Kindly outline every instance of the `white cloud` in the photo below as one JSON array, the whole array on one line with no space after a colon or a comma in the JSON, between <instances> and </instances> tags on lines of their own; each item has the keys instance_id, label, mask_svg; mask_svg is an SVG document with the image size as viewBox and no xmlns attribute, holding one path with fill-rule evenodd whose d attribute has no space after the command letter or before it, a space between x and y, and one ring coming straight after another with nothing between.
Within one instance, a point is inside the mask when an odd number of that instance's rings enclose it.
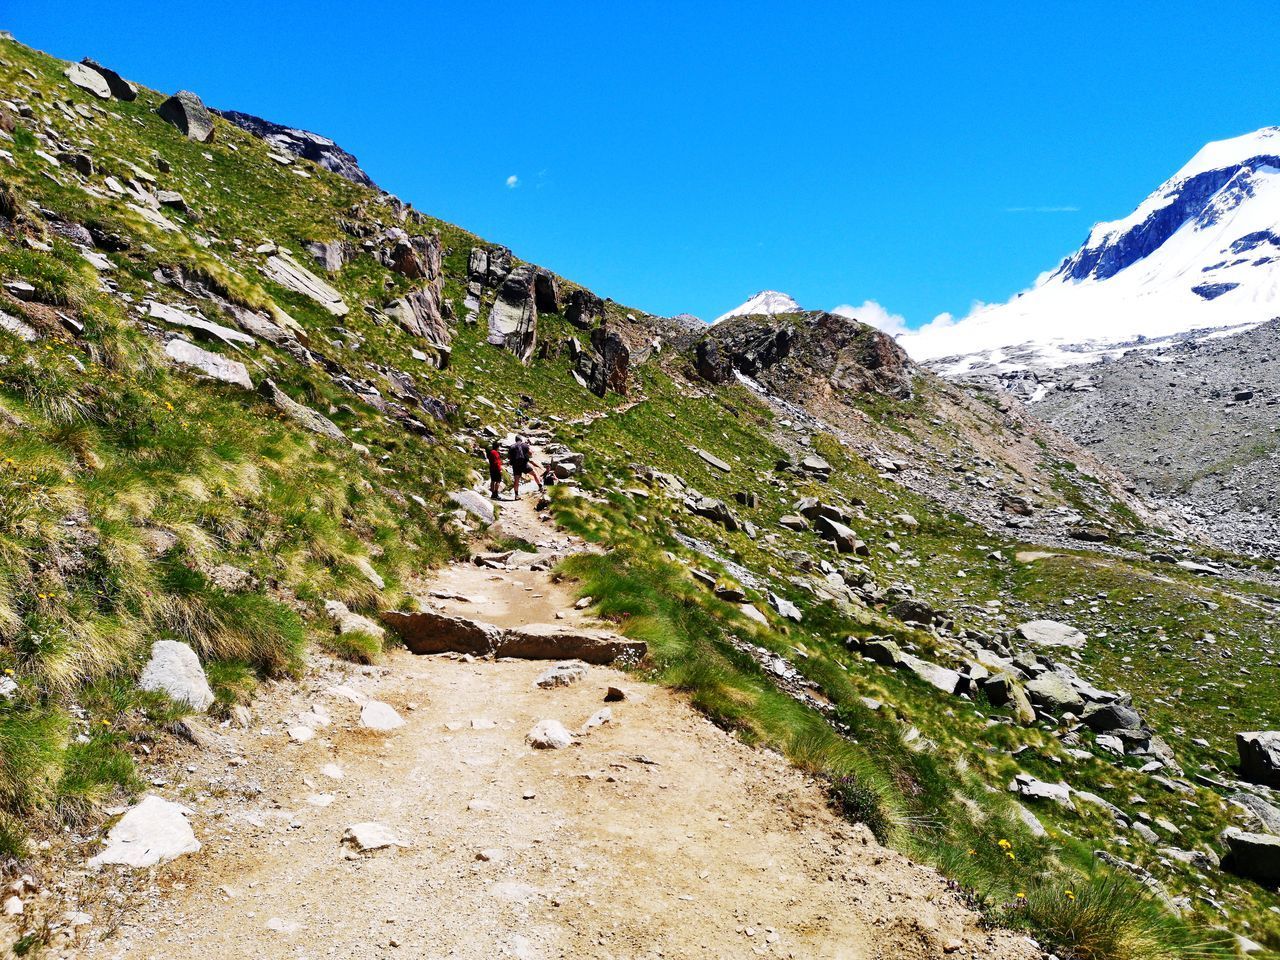
<instances>
[{"instance_id":1,"label":"white cloud","mask_svg":"<svg viewBox=\"0 0 1280 960\"><path fill-rule=\"evenodd\" d=\"M507 187L513 189L519 185L519 180L518 176L513 174L507 177L505 182Z\"/></svg>"},{"instance_id":2,"label":"white cloud","mask_svg":"<svg viewBox=\"0 0 1280 960\"><path fill-rule=\"evenodd\" d=\"M860 306L856 307L846 304L835 307L830 313L858 320L896 337L909 331L904 317L890 312L873 300L867 300Z\"/></svg>"}]
</instances>

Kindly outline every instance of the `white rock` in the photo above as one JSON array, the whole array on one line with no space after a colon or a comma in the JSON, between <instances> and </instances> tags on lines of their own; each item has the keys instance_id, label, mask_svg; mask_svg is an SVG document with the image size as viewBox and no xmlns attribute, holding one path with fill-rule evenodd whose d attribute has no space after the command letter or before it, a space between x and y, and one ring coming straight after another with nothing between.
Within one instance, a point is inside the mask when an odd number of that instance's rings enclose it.
<instances>
[{"instance_id":1,"label":"white rock","mask_svg":"<svg viewBox=\"0 0 1280 960\"><path fill-rule=\"evenodd\" d=\"M364 727L378 731L390 731L403 726L405 722L394 708L387 704L376 700L369 700L363 707L361 711L361 722Z\"/></svg>"},{"instance_id":2,"label":"white rock","mask_svg":"<svg viewBox=\"0 0 1280 960\"><path fill-rule=\"evenodd\" d=\"M362 705L369 701L369 696L347 685L337 685L329 688L328 693L333 696L346 699L355 704Z\"/></svg>"},{"instance_id":3,"label":"white rock","mask_svg":"<svg viewBox=\"0 0 1280 960\"><path fill-rule=\"evenodd\" d=\"M243 363L225 358L216 353L204 350L185 340L179 338L169 341L165 348L165 353L178 364L195 370L210 378L224 382L241 386L246 389L253 389L253 384Z\"/></svg>"},{"instance_id":4,"label":"white rock","mask_svg":"<svg viewBox=\"0 0 1280 960\"><path fill-rule=\"evenodd\" d=\"M1082 648L1086 642L1086 635L1076 628L1053 620L1039 620L1019 624L1016 633L1022 638L1039 646L1052 647L1064 647L1072 649Z\"/></svg>"},{"instance_id":5,"label":"white rock","mask_svg":"<svg viewBox=\"0 0 1280 960\"><path fill-rule=\"evenodd\" d=\"M24 910L24 906L22 900L15 895L7 897L3 902L3 914L7 916L15 916L23 914Z\"/></svg>"},{"instance_id":6,"label":"white rock","mask_svg":"<svg viewBox=\"0 0 1280 960\"><path fill-rule=\"evenodd\" d=\"M144 690L161 692L178 702L184 702L197 711L204 712L214 703L214 695L197 655L187 644L178 641L160 640L152 645L150 658L137 685Z\"/></svg>"},{"instance_id":7,"label":"white rock","mask_svg":"<svg viewBox=\"0 0 1280 960\"><path fill-rule=\"evenodd\" d=\"M535 686L545 689L561 686L569 686L585 678L587 674L587 665L581 661L572 660L557 663L542 673L535 681Z\"/></svg>"},{"instance_id":8,"label":"white rock","mask_svg":"<svg viewBox=\"0 0 1280 960\"><path fill-rule=\"evenodd\" d=\"M88 925L93 921L89 914L79 911L68 911L63 915L67 926L72 929Z\"/></svg>"},{"instance_id":9,"label":"white rock","mask_svg":"<svg viewBox=\"0 0 1280 960\"><path fill-rule=\"evenodd\" d=\"M394 846L399 847L409 847L408 843L400 838L385 824L370 821L349 826L343 836L343 842L352 846L360 852L369 852Z\"/></svg>"},{"instance_id":10,"label":"white rock","mask_svg":"<svg viewBox=\"0 0 1280 960\"><path fill-rule=\"evenodd\" d=\"M301 744L309 741L315 737L315 731L311 727L299 724L288 728L287 732L289 737L292 742Z\"/></svg>"},{"instance_id":11,"label":"white rock","mask_svg":"<svg viewBox=\"0 0 1280 960\"><path fill-rule=\"evenodd\" d=\"M155 795L147 795L137 804L128 810L108 834L109 847L89 861L89 865L121 864L135 868L144 868L171 861L181 855L198 851L201 846L186 818L191 812L188 808Z\"/></svg>"},{"instance_id":12,"label":"white rock","mask_svg":"<svg viewBox=\"0 0 1280 960\"><path fill-rule=\"evenodd\" d=\"M326 807L332 804L336 798L334 794L322 793L324 794L313 794L306 797L306 802L310 805L322 808Z\"/></svg>"},{"instance_id":13,"label":"white rock","mask_svg":"<svg viewBox=\"0 0 1280 960\"><path fill-rule=\"evenodd\" d=\"M550 719L545 719L538 722L529 732L526 736L527 743L538 749L559 749L569 746L572 742L572 737L564 726L558 721Z\"/></svg>"},{"instance_id":14,"label":"white rock","mask_svg":"<svg viewBox=\"0 0 1280 960\"><path fill-rule=\"evenodd\" d=\"M595 728L610 722L612 718L612 709L606 706L594 714L586 721L580 731L580 735L585 735Z\"/></svg>"},{"instance_id":15,"label":"white rock","mask_svg":"<svg viewBox=\"0 0 1280 960\"><path fill-rule=\"evenodd\" d=\"M322 775L331 779L339 780L344 779L345 774L341 768L336 764L331 763L324 766L321 770Z\"/></svg>"},{"instance_id":16,"label":"white rock","mask_svg":"<svg viewBox=\"0 0 1280 960\"><path fill-rule=\"evenodd\" d=\"M266 928L275 932L290 934L296 932L301 929L301 925L295 921L287 921L277 917L271 917L266 924Z\"/></svg>"}]
</instances>

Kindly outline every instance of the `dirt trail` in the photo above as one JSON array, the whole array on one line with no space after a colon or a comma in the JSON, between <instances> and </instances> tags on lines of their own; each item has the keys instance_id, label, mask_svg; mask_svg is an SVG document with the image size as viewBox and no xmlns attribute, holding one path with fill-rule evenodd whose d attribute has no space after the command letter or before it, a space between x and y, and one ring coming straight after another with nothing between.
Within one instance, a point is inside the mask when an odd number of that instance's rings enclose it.
<instances>
[{"instance_id":1,"label":"dirt trail","mask_svg":"<svg viewBox=\"0 0 1280 960\"><path fill-rule=\"evenodd\" d=\"M471 661L451 655L419 658L398 650L378 669L325 663L299 685L280 685L259 705L253 729L228 732L223 746L188 756L194 828L205 847L140 881L115 934L84 945L76 956L147 958L521 958L721 958L759 956L853 960L942 957L1023 958L1038 954L1013 934L989 933L936 873L876 845L865 831L831 816L817 786L775 755L747 747L701 718L677 695L608 668L594 667L575 685L544 690L533 684L548 663ZM488 596L495 620L571 607L571 596L542 572L499 572L463 564L441 575L444 591ZM626 700L609 704L613 718L563 750L533 750L524 737L537 721L552 717L574 731L600 709L608 686L625 689ZM347 826L379 820L408 845L360 855L339 843ZM407 724L386 734L360 728L358 705L337 686L393 704ZM316 706L333 717L309 743L289 744L285 726ZM507 522L545 541L552 535L527 504L507 506ZM488 603L458 604L482 618Z\"/></svg>"}]
</instances>

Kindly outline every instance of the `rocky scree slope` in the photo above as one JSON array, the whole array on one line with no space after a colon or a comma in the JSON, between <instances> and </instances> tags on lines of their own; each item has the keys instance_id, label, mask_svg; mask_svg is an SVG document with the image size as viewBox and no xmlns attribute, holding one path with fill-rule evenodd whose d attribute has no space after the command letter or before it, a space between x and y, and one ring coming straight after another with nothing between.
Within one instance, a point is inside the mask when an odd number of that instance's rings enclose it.
<instances>
[{"instance_id":1,"label":"rocky scree slope","mask_svg":"<svg viewBox=\"0 0 1280 960\"><path fill-rule=\"evenodd\" d=\"M195 93L118 95L99 68L66 64L1 40L0 269L0 421L5 440L0 600L3 847L22 884L12 933L28 950L69 928L40 916L34 862L83 863L119 802L139 794L146 758L180 730L199 740L205 678L214 722L252 722L254 686L304 669L309 641L359 662L381 655L377 613L410 602L411 574L458 554L495 512L474 490L477 444L521 429L548 441L557 518L610 549L565 564L599 613L650 644L646 674L680 689L717 722L827 778L842 810L981 894L994 918L1056 943L1132 874L1169 894L1132 923L1182 915L1161 946L1220 923L1275 941L1267 889L1212 866L1224 827L1253 825L1227 796L1268 804L1267 787L1232 782L1232 733L1271 726L1262 690L1272 668L1270 586L1142 560L1131 544L1169 542L1160 520L1085 455L1011 405L943 383L906 362L890 341L852 321L820 315L745 318L706 334L620 306L496 246L301 159L284 164L268 144L208 113ZM188 686L140 684L160 640L184 644L199 661ZM1226 659L1254 682L1219 680ZM32 861L27 830L50 846ZM1069 643L1041 649L1044 632ZM501 516L486 535L502 544Z\"/></svg>"},{"instance_id":2,"label":"rocky scree slope","mask_svg":"<svg viewBox=\"0 0 1280 960\"><path fill-rule=\"evenodd\" d=\"M1116 359L1057 372L1020 372L984 379L995 387L1035 398L1034 412L1139 483L1148 498L1162 502L1231 551L1272 560L1280 550L1280 530L1277 526L1276 412L1280 397L1280 321L1270 321L1229 337L1189 337L1168 346L1133 350Z\"/></svg>"}]
</instances>

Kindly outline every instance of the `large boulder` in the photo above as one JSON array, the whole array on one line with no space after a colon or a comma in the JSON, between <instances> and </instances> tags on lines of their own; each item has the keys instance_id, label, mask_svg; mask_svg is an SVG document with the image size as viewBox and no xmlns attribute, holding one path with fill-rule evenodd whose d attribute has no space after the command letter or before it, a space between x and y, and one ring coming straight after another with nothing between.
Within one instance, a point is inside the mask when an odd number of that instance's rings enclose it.
<instances>
[{"instance_id":1,"label":"large boulder","mask_svg":"<svg viewBox=\"0 0 1280 960\"><path fill-rule=\"evenodd\" d=\"M535 298L535 266L524 264L511 271L501 283L490 311L488 326L488 342L513 352L522 363L527 363L532 356L536 345L538 313Z\"/></svg>"},{"instance_id":2,"label":"large boulder","mask_svg":"<svg viewBox=\"0 0 1280 960\"><path fill-rule=\"evenodd\" d=\"M1102 732L1114 730L1141 730L1145 725L1139 713L1130 706L1117 702L1108 703L1090 703L1085 709L1081 718L1086 725L1096 732Z\"/></svg>"},{"instance_id":3,"label":"large boulder","mask_svg":"<svg viewBox=\"0 0 1280 960\"><path fill-rule=\"evenodd\" d=\"M393 300L384 307L386 314L411 335L421 337L429 342L434 349L437 359L435 365L442 369L447 367L450 354L451 332L441 310L441 295L438 282L415 290L403 297Z\"/></svg>"},{"instance_id":4,"label":"large boulder","mask_svg":"<svg viewBox=\"0 0 1280 960\"><path fill-rule=\"evenodd\" d=\"M286 127L258 117L236 111L215 111L216 114L233 124L264 140L272 147L286 155L291 154L313 162L322 167L358 184L371 187L376 185L359 166L357 158L328 138L305 130Z\"/></svg>"},{"instance_id":5,"label":"large boulder","mask_svg":"<svg viewBox=\"0 0 1280 960\"><path fill-rule=\"evenodd\" d=\"M287 252L282 251L268 258L263 268L263 272L266 277L286 288L310 298L334 315L340 317L349 314L349 308L339 293L330 285L300 264Z\"/></svg>"},{"instance_id":6,"label":"large boulder","mask_svg":"<svg viewBox=\"0 0 1280 960\"><path fill-rule=\"evenodd\" d=\"M128 810L107 835L108 847L89 861L90 866L117 864L137 869L151 867L171 861L181 855L198 851L201 846L186 818L192 812L189 808L154 795L147 795L137 804Z\"/></svg>"},{"instance_id":7,"label":"large boulder","mask_svg":"<svg viewBox=\"0 0 1280 960\"><path fill-rule=\"evenodd\" d=\"M176 363L193 370L208 378L252 390L253 384L243 363L225 358L218 354L204 350L181 338L176 338L166 343L165 354Z\"/></svg>"},{"instance_id":8,"label":"large boulder","mask_svg":"<svg viewBox=\"0 0 1280 960\"><path fill-rule=\"evenodd\" d=\"M102 99L110 99L112 95L109 84L101 74L85 65L78 63L71 63L64 71L64 76L74 85Z\"/></svg>"},{"instance_id":9,"label":"large boulder","mask_svg":"<svg viewBox=\"0 0 1280 960\"><path fill-rule=\"evenodd\" d=\"M557 282L553 274L540 268L535 274L534 285L535 306L540 313L558 313L560 308L560 300Z\"/></svg>"},{"instance_id":10,"label":"large boulder","mask_svg":"<svg viewBox=\"0 0 1280 960\"><path fill-rule=\"evenodd\" d=\"M184 703L199 712L205 712L213 703L215 698L197 654L186 643L170 640L161 640L153 643L150 658L137 684L141 689L163 693L176 702Z\"/></svg>"},{"instance_id":11,"label":"large boulder","mask_svg":"<svg viewBox=\"0 0 1280 960\"><path fill-rule=\"evenodd\" d=\"M1280 731L1255 731L1237 733L1236 738L1240 762L1240 771L1243 778L1250 781L1280 788Z\"/></svg>"},{"instance_id":12,"label":"large boulder","mask_svg":"<svg viewBox=\"0 0 1280 960\"><path fill-rule=\"evenodd\" d=\"M197 94L184 90L178 92L162 103L157 112L160 117L174 126L189 139L197 142L206 143L214 138L214 125L210 113Z\"/></svg>"},{"instance_id":13,"label":"large boulder","mask_svg":"<svg viewBox=\"0 0 1280 960\"><path fill-rule=\"evenodd\" d=\"M589 330L598 325L603 318L605 313L604 300L587 290L579 288L571 291L567 296L564 309L564 316L571 323L583 329Z\"/></svg>"},{"instance_id":14,"label":"large boulder","mask_svg":"<svg viewBox=\"0 0 1280 960\"><path fill-rule=\"evenodd\" d=\"M382 621L400 636L409 650L416 654L433 654L447 652L456 652L482 656L492 653L497 647L501 638L501 629L493 625L460 617L451 616L433 611L387 611L382 614Z\"/></svg>"},{"instance_id":15,"label":"large boulder","mask_svg":"<svg viewBox=\"0 0 1280 960\"><path fill-rule=\"evenodd\" d=\"M309 431L337 440L345 439L343 432L330 420L311 408L295 401L286 394L270 379L263 381L258 391L279 410Z\"/></svg>"},{"instance_id":16,"label":"large boulder","mask_svg":"<svg viewBox=\"0 0 1280 960\"><path fill-rule=\"evenodd\" d=\"M1247 811L1262 827L1262 832L1280 835L1280 810L1264 799L1253 794L1241 791L1234 794L1227 799Z\"/></svg>"},{"instance_id":17,"label":"large boulder","mask_svg":"<svg viewBox=\"0 0 1280 960\"><path fill-rule=\"evenodd\" d=\"M962 680L961 674L957 671L906 653L902 658L902 665L927 683L949 695L955 694L961 685Z\"/></svg>"},{"instance_id":18,"label":"large boulder","mask_svg":"<svg viewBox=\"0 0 1280 960\"><path fill-rule=\"evenodd\" d=\"M821 537L830 541L836 546L837 552L847 552L854 553L863 552L860 548L866 547L858 538L856 532L849 527L826 516L819 515L814 526Z\"/></svg>"},{"instance_id":19,"label":"large boulder","mask_svg":"<svg viewBox=\"0 0 1280 960\"><path fill-rule=\"evenodd\" d=\"M448 496L450 500L463 510L486 525L491 524L495 521L496 513L493 505L490 500L472 490L459 490L451 492Z\"/></svg>"},{"instance_id":20,"label":"large boulder","mask_svg":"<svg viewBox=\"0 0 1280 960\"><path fill-rule=\"evenodd\" d=\"M595 354L586 378L592 392L602 397L610 390L625 396L628 390L630 351L622 337L615 331L600 327L591 332L591 343Z\"/></svg>"},{"instance_id":21,"label":"large boulder","mask_svg":"<svg viewBox=\"0 0 1280 960\"><path fill-rule=\"evenodd\" d=\"M504 630L496 648L496 655L530 659L578 660L591 664L610 664L620 661L637 664L647 653L647 645L642 641L630 640L608 631L570 627L553 624L531 624L526 626Z\"/></svg>"},{"instance_id":22,"label":"large boulder","mask_svg":"<svg viewBox=\"0 0 1280 960\"><path fill-rule=\"evenodd\" d=\"M1232 831L1227 834L1228 854L1223 861L1223 867L1238 875L1272 887L1280 885L1280 836L1268 834L1237 832Z\"/></svg>"},{"instance_id":23,"label":"large boulder","mask_svg":"<svg viewBox=\"0 0 1280 960\"><path fill-rule=\"evenodd\" d=\"M137 88L115 71L102 65L90 58L85 58L80 62L83 66L99 74L108 86L111 96L122 101L134 101L137 96Z\"/></svg>"},{"instance_id":24,"label":"large boulder","mask_svg":"<svg viewBox=\"0 0 1280 960\"><path fill-rule=\"evenodd\" d=\"M1077 649L1082 648L1086 641L1085 635L1075 627L1052 620L1038 620L1019 624L1016 629L1017 636L1038 646Z\"/></svg>"},{"instance_id":25,"label":"large boulder","mask_svg":"<svg viewBox=\"0 0 1280 960\"><path fill-rule=\"evenodd\" d=\"M1060 716L1067 712L1078 714L1084 709L1084 699L1064 677L1052 672L1046 672L1028 682L1025 686L1026 693L1031 702L1053 716Z\"/></svg>"},{"instance_id":26,"label":"large boulder","mask_svg":"<svg viewBox=\"0 0 1280 960\"><path fill-rule=\"evenodd\" d=\"M979 684L981 690L991 705L998 707L1008 707L1020 725L1029 726L1035 722L1036 714L1024 689L1015 679L1007 674L996 674L983 679Z\"/></svg>"}]
</instances>

